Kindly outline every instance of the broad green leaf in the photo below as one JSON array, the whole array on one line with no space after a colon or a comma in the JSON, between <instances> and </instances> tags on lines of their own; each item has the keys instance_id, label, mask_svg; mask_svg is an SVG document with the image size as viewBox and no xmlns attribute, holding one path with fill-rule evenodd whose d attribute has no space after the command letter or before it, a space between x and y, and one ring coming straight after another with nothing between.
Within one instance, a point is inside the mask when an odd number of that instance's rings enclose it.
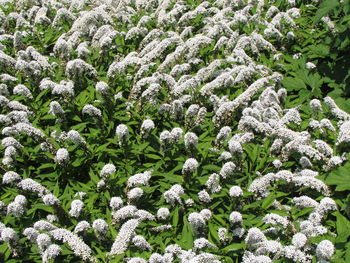
<instances>
[{"instance_id":1,"label":"broad green leaf","mask_svg":"<svg viewBox=\"0 0 350 263\"><path fill-rule=\"evenodd\" d=\"M235 251L243 249L246 247L245 243L235 243L231 244L227 246L224 249L223 247L223 251L227 252L231 251Z\"/></svg>"},{"instance_id":2,"label":"broad green leaf","mask_svg":"<svg viewBox=\"0 0 350 263\"><path fill-rule=\"evenodd\" d=\"M305 85L304 81L298 78L287 77L283 79L282 84L287 90L294 91L295 89L295 91L303 89L306 89L306 85Z\"/></svg>"},{"instance_id":3,"label":"broad green leaf","mask_svg":"<svg viewBox=\"0 0 350 263\"><path fill-rule=\"evenodd\" d=\"M264 197L264 201L263 201L261 206L264 210L265 209L271 206L276 199L276 195L272 192L265 198Z\"/></svg>"},{"instance_id":4,"label":"broad green leaf","mask_svg":"<svg viewBox=\"0 0 350 263\"><path fill-rule=\"evenodd\" d=\"M182 230L180 243L183 247L183 248L188 250L188 249L192 248L193 244L193 230L191 226L189 224L186 217L183 217L183 228Z\"/></svg>"},{"instance_id":5,"label":"broad green leaf","mask_svg":"<svg viewBox=\"0 0 350 263\"><path fill-rule=\"evenodd\" d=\"M328 185L336 185L336 191L343 191L350 190L350 168L348 163L346 166L338 167L339 168L333 170L327 175L325 179L325 183Z\"/></svg>"},{"instance_id":6,"label":"broad green leaf","mask_svg":"<svg viewBox=\"0 0 350 263\"><path fill-rule=\"evenodd\" d=\"M327 1L323 1L315 15L313 19L314 23L315 23L319 22L322 17L326 16L332 11L338 8L339 4L339 1L335 0L325 0Z\"/></svg>"},{"instance_id":7,"label":"broad green leaf","mask_svg":"<svg viewBox=\"0 0 350 263\"><path fill-rule=\"evenodd\" d=\"M336 217L336 225L338 236L338 238L337 238L339 242L345 242L350 235L350 221L338 211L337 210L334 214Z\"/></svg>"}]
</instances>

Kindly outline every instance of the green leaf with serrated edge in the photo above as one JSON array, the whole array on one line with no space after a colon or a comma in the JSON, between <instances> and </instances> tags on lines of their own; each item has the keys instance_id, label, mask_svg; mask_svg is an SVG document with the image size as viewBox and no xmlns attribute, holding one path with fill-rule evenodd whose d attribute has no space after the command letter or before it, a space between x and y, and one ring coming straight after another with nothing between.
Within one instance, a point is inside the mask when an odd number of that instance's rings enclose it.
<instances>
[{"instance_id":1,"label":"green leaf with serrated edge","mask_svg":"<svg viewBox=\"0 0 350 263\"><path fill-rule=\"evenodd\" d=\"M345 166L339 167L333 170L326 175L324 180L327 185L335 185L336 187L335 191L343 191L350 190L350 176L349 163Z\"/></svg>"}]
</instances>

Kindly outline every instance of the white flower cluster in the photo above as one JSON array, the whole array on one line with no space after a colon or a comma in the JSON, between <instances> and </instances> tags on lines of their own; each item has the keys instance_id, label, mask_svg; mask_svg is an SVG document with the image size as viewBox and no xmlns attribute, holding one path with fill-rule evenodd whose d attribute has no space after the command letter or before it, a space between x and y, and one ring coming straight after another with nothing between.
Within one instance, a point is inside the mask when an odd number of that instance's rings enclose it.
<instances>
[{"instance_id":1,"label":"white flower cluster","mask_svg":"<svg viewBox=\"0 0 350 263\"><path fill-rule=\"evenodd\" d=\"M90 104L88 104L83 107L82 112L84 114L86 114L93 117L95 116L96 117L101 118L102 116L101 110L100 110L94 106Z\"/></svg>"},{"instance_id":2,"label":"white flower cluster","mask_svg":"<svg viewBox=\"0 0 350 263\"><path fill-rule=\"evenodd\" d=\"M54 115L58 117L64 116L64 111L62 107L59 102L55 101L51 101L53 102L50 102L50 108L49 113Z\"/></svg>"},{"instance_id":3,"label":"white flower cluster","mask_svg":"<svg viewBox=\"0 0 350 263\"><path fill-rule=\"evenodd\" d=\"M332 256L334 253L334 247L333 243L328 240L323 240L317 245L316 252L317 257L321 260L329 260Z\"/></svg>"},{"instance_id":4,"label":"white flower cluster","mask_svg":"<svg viewBox=\"0 0 350 263\"><path fill-rule=\"evenodd\" d=\"M141 126L141 130L140 133L142 137L146 138L148 137L150 132L155 128L155 124L151 119L148 119L144 120Z\"/></svg>"},{"instance_id":5,"label":"white flower cluster","mask_svg":"<svg viewBox=\"0 0 350 263\"><path fill-rule=\"evenodd\" d=\"M1 222L0 229L0 233L1 241L6 242L8 242L14 244L18 242L19 238L17 234L12 228L8 227L7 227L2 223Z\"/></svg>"},{"instance_id":6,"label":"white flower cluster","mask_svg":"<svg viewBox=\"0 0 350 263\"><path fill-rule=\"evenodd\" d=\"M84 74L88 74L92 76L96 76L97 74L96 70L90 65L81 59L76 59L68 62L66 66L66 72L65 70L66 75L69 79L76 80L77 80L84 77Z\"/></svg>"},{"instance_id":7,"label":"white flower cluster","mask_svg":"<svg viewBox=\"0 0 350 263\"><path fill-rule=\"evenodd\" d=\"M116 136L117 134L119 144L122 145L126 143L129 135L129 131L127 126L123 124L121 124L117 126L116 131Z\"/></svg>"},{"instance_id":8,"label":"white flower cluster","mask_svg":"<svg viewBox=\"0 0 350 263\"><path fill-rule=\"evenodd\" d=\"M141 188L137 187L135 188L134 188L129 191L128 190L127 197L129 201L136 201L141 198L144 193L144 192Z\"/></svg>"},{"instance_id":9,"label":"white flower cluster","mask_svg":"<svg viewBox=\"0 0 350 263\"><path fill-rule=\"evenodd\" d=\"M170 203L171 205L175 205L176 202L180 204L182 204L181 195L185 194L184 193L184 190L182 186L178 184L174 185L168 190L163 193L164 197L167 203Z\"/></svg>"},{"instance_id":10,"label":"white flower cluster","mask_svg":"<svg viewBox=\"0 0 350 263\"><path fill-rule=\"evenodd\" d=\"M105 164L100 172L100 176L103 178L108 178L113 174L116 172L116 167L112 164L106 164L106 166Z\"/></svg>"},{"instance_id":11,"label":"white flower cluster","mask_svg":"<svg viewBox=\"0 0 350 263\"><path fill-rule=\"evenodd\" d=\"M103 95L107 95L109 90L109 87L107 83L102 81L101 81L97 83L95 87L96 91L102 94Z\"/></svg>"},{"instance_id":12,"label":"white flower cluster","mask_svg":"<svg viewBox=\"0 0 350 263\"><path fill-rule=\"evenodd\" d=\"M28 213L31 217L37 203L32 196L37 195L47 207L34 214L45 217L20 232L37 247L43 262L53 261L63 252L59 259L64 261L67 253L56 241L66 243L73 253L84 261L98 262L93 254L101 250L115 238L106 259L127 252L126 262L135 263L206 262L217 263L226 261L220 254L232 243L244 242L246 247L240 256L242 262L259 263L278 261L306 262L331 260L336 248L330 240L324 240L314 244L313 238L332 233L327 215L337 209L336 202L330 198L331 190L318 176L346 162L350 139L350 115L338 107L332 98L314 99L309 102L310 111L304 111L304 107L285 108L285 102L290 102L282 82L283 62L291 44L299 40L298 34L301 1L257 1L229 0L203 1L194 6L185 1L156 0L114 1L109 0L93 1L4 1L0 17L0 91L2 147L2 184L9 193L21 192L9 201L0 201L0 212L6 217L5 222L24 219L21 224L8 227L0 222L0 241L7 242L13 255L30 262L33 254L26 255L16 246L23 241L16 231L27 223ZM292 58L303 60L303 69L312 73L318 70L318 62L305 60L303 54L297 52ZM182 239L178 244L193 243L187 250L169 242L169 236L175 238L182 226ZM336 26L328 16L320 19L333 35L337 32ZM85 182L85 173L95 181L96 170L100 178L95 189ZM254 209L267 212L255 220L250 213ZM98 207L99 215L86 213L95 203ZM63 192L58 187L67 184L67 190L62 197L52 194ZM295 211L304 208L306 212L293 221ZM87 241L90 237L99 240L90 248ZM47 171L55 168L59 177L55 178ZM52 190L52 179L58 180L57 189ZM77 168L75 158L85 161ZM70 186L79 191L71 197ZM115 134L120 148L114 149L111 145L116 144ZM168 246L160 253L162 242ZM273 203L261 199L276 198ZM135 250L145 251L135 257ZM44 117L42 110L52 115ZM184 242L184 237L194 234ZM48 177L51 183L43 182ZM152 233L158 238L149 238Z\"/></svg>"},{"instance_id":13,"label":"white flower cluster","mask_svg":"<svg viewBox=\"0 0 350 263\"><path fill-rule=\"evenodd\" d=\"M108 253L111 255L115 255L119 254L124 253L127 248L128 245L131 240L132 236L134 236L135 230L138 226L140 222L136 219L130 219L122 225L118 234L113 244L112 243L111 251Z\"/></svg>"},{"instance_id":14,"label":"white flower cluster","mask_svg":"<svg viewBox=\"0 0 350 263\"><path fill-rule=\"evenodd\" d=\"M151 250L152 248L148 242L147 242L145 238L139 235L137 235L133 237L132 242L135 246L143 250Z\"/></svg>"},{"instance_id":15,"label":"white flower cluster","mask_svg":"<svg viewBox=\"0 0 350 263\"><path fill-rule=\"evenodd\" d=\"M297 186L305 186L316 190L321 193L325 195L329 195L329 189L327 185L320 180L308 174L302 173L298 175L293 175L290 171L282 170L276 173L269 173L265 175L254 180L249 187L248 191L261 194L263 196L267 196L269 193L268 187L270 187L273 182L283 181L287 183L291 183Z\"/></svg>"},{"instance_id":16,"label":"white flower cluster","mask_svg":"<svg viewBox=\"0 0 350 263\"><path fill-rule=\"evenodd\" d=\"M107 233L108 229L108 224L102 219L97 219L93 221L92 226L98 234L99 234L103 235Z\"/></svg>"},{"instance_id":17,"label":"white flower cluster","mask_svg":"<svg viewBox=\"0 0 350 263\"><path fill-rule=\"evenodd\" d=\"M151 178L152 171L145 171L147 172L139 173L134 175L129 178L128 179L127 183L128 187L138 186L139 185L143 185L143 186L147 185L149 181Z\"/></svg>"},{"instance_id":18,"label":"white flower cluster","mask_svg":"<svg viewBox=\"0 0 350 263\"><path fill-rule=\"evenodd\" d=\"M184 141L185 147L189 150L197 146L198 142L198 138L196 134L192 132L187 132L189 133L186 133L184 137Z\"/></svg>"},{"instance_id":19,"label":"white flower cluster","mask_svg":"<svg viewBox=\"0 0 350 263\"><path fill-rule=\"evenodd\" d=\"M236 165L232 162L228 162L224 164L220 171L220 174L223 179L225 179L232 175L233 175L234 171L235 171Z\"/></svg>"},{"instance_id":20,"label":"white flower cluster","mask_svg":"<svg viewBox=\"0 0 350 263\"><path fill-rule=\"evenodd\" d=\"M170 147L174 144L179 142L182 138L183 131L181 128L175 127L170 132L166 130L160 133L160 134L159 138L164 150L170 149Z\"/></svg>"},{"instance_id":21,"label":"white flower cluster","mask_svg":"<svg viewBox=\"0 0 350 263\"><path fill-rule=\"evenodd\" d=\"M222 187L220 185L220 176L218 174L214 173L210 175L206 183L207 188L212 192L210 193L217 193L221 191Z\"/></svg>"},{"instance_id":22,"label":"white flower cluster","mask_svg":"<svg viewBox=\"0 0 350 263\"><path fill-rule=\"evenodd\" d=\"M16 217L21 217L24 213L26 209L25 207L27 204L27 200L25 196L21 195L17 195L14 200L14 201L8 204L7 209L7 214L9 215L11 214L15 216Z\"/></svg>"},{"instance_id":23,"label":"white flower cluster","mask_svg":"<svg viewBox=\"0 0 350 263\"><path fill-rule=\"evenodd\" d=\"M80 257L84 260L91 260L93 259L92 252L91 248L86 244L85 244L83 240L75 234L70 231L66 229L60 228L59 228L49 231L49 234L56 240L58 240L68 244L68 245L73 251L75 255Z\"/></svg>"},{"instance_id":24,"label":"white flower cluster","mask_svg":"<svg viewBox=\"0 0 350 263\"><path fill-rule=\"evenodd\" d=\"M64 148L60 148L62 149L59 149L56 153L55 161L60 165L62 165L66 164L69 160L69 152Z\"/></svg>"},{"instance_id":25,"label":"white flower cluster","mask_svg":"<svg viewBox=\"0 0 350 263\"><path fill-rule=\"evenodd\" d=\"M80 200L73 200L71 204L71 208L69 212L69 215L73 217L78 217L80 216L84 206L84 203Z\"/></svg>"},{"instance_id":26,"label":"white flower cluster","mask_svg":"<svg viewBox=\"0 0 350 263\"><path fill-rule=\"evenodd\" d=\"M90 224L86 221L81 221L75 226L74 231L74 233L78 233L86 231L90 228L91 228Z\"/></svg>"},{"instance_id":27,"label":"white flower cluster","mask_svg":"<svg viewBox=\"0 0 350 263\"><path fill-rule=\"evenodd\" d=\"M169 216L170 212L168 208L163 207L159 209L158 209L157 213L157 217L161 219L165 219Z\"/></svg>"},{"instance_id":28,"label":"white flower cluster","mask_svg":"<svg viewBox=\"0 0 350 263\"><path fill-rule=\"evenodd\" d=\"M59 205L60 203L59 199L57 197L50 193L51 194L45 194L47 195L43 196L43 200L44 204L52 206Z\"/></svg>"},{"instance_id":29,"label":"white flower cluster","mask_svg":"<svg viewBox=\"0 0 350 263\"><path fill-rule=\"evenodd\" d=\"M243 195L243 193L242 189L238 186L232 186L229 191L229 195L232 197L239 197Z\"/></svg>"},{"instance_id":30,"label":"white flower cluster","mask_svg":"<svg viewBox=\"0 0 350 263\"><path fill-rule=\"evenodd\" d=\"M201 231L202 229L206 224L207 220L209 220L212 216L212 215L211 211L207 209L204 209L199 212L193 212L188 215L188 221L193 228L197 231Z\"/></svg>"},{"instance_id":31,"label":"white flower cluster","mask_svg":"<svg viewBox=\"0 0 350 263\"><path fill-rule=\"evenodd\" d=\"M195 172L199 165L196 159L192 158L190 158L186 160L183 166L182 171L183 174L191 174Z\"/></svg>"},{"instance_id":32,"label":"white flower cluster","mask_svg":"<svg viewBox=\"0 0 350 263\"><path fill-rule=\"evenodd\" d=\"M66 139L72 142L77 145L86 145L86 141L84 139L79 133L79 132L75 130L71 130L69 131L68 131Z\"/></svg>"},{"instance_id":33,"label":"white flower cluster","mask_svg":"<svg viewBox=\"0 0 350 263\"><path fill-rule=\"evenodd\" d=\"M116 221L120 221L130 217L134 217L138 211L138 209L133 205L126 205L128 206L124 206L114 211L113 211L112 215L113 217ZM117 204L115 203L111 205L115 206ZM112 208L115 209L117 208ZM118 204L120 204L119 202Z\"/></svg>"},{"instance_id":34,"label":"white flower cluster","mask_svg":"<svg viewBox=\"0 0 350 263\"><path fill-rule=\"evenodd\" d=\"M49 245L43 253L42 258L43 262L46 263L50 261L50 260L55 258L60 254L62 250L58 245L52 244L50 245Z\"/></svg>"}]
</instances>

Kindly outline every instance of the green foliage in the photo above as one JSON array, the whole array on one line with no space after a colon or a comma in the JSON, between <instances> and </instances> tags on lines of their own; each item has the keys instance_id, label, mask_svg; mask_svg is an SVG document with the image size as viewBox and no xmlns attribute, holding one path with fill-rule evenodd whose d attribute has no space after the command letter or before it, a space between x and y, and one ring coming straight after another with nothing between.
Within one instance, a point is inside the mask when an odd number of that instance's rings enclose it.
<instances>
[{"instance_id":1,"label":"green foliage","mask_svg":"<svg viewBox=\"0 0 350 263\"><path fill-rule=\"evenodd\" d=\"M163 225L158 221L142 222L136 232L145 237L157 253L162 253L169 244L179 244L182 249L192 249L195 239L204 236L217 247L204 250L217 255L222 262L241 262L244 251L249 248L242 237L231 237L229 242L222 242L217 232L224 225L230 233L234 230L228 215L233 211L241 211L243 218L242 228L246 230L255 227L265 230L272 226L262 222L263 215L273 213L290 218L294 221L278 239L282 245L289 245L294 234L300 230L299 221L305 220L314 208L292 209L276 209L278 203L290 203L294 197L306 194L312 198L323 197L307 187L297 187L283 180L276 180L265 198L259 199L247 189L253 181L263 175L276 172L276 167L271 164L277 158L270 151L274 136L264 137L264 133L257 133L252 141L244 144L241 154L232 157L237 169L232 175L220 179L224 190L210 195L215 200L205 204L199 200L198 193L206 188L205 184L212 173L219 173L226 161L218 158L228 146L227 140L218 146L216 136L220 129L213 124L213 103L200 93L203 84L186 93L189 97L188 105L197 103L208 109L201 123L189 126L185 118L174 119L169 113L159 114L159 106L173 99L172 88L163 83L154 103L146 99L132 100L133 93L144 93L147 87L143 86L135 92L134 87L139 79L170 71L176 65L187 63L185 56L179 56L174 63L161 71L157 68L176 48L175 44L168 45L144 73L139 73L138 65L131 64L126 66L123 73L110 77L106 75L110 65L132 52L141 52L144 36L140 35L126 40L125 35L130 28L129 22L135 27L142 17L150 15L145 10L131 14L125 21L116 16L112 18L118 32L110 49L89 48L89 56L84 60L96 69L97 76L91 77L84 75L75 80L74 87L75 95L69 98L54 94L49 89L39 90L40 80L46 77L57 83L66 79L65 70L68 59L59 59L53 54L55 43L62 34L69 34L72 22L63 23L57 28L38 24L34 26L33 33L24 37L23 45L32 47L57 65L50 70L44 70L37 79L8 68L0 69L17 77L19 84L24 84L33 94L33 100L11 93L10 98L28 106L30 113L27 117L32 125L41 129L52 149L43 151L35 137L19 134L18 139L24 146L16 158L15 171L24 178L30 178L39 182L61 200L59 206L45 205L37 195L5 184L0 185L0 200L9 205L18 194L25 194L30 203L23 220L5 213L1 214L1 222L19 231L52 214L58 215L57 225L72 231L79 221L103 218L108 224L109 230L104 239L99 239L91 228L84 234L83 239L91 248L98 262L120 262L131 256L150 257L151 251L140 251L133 245L124 253L113 258L106 255L123 222L116 222L109 204L111 197L123 196L125 203L131 203L155 215L160 207L170 208L170 220L162 222L172 225L171 230L156 232L151 229ZM281 26L282 37L268 39L282 54L280 59L274 58L267 49L257 53L248 47L244 47L246 54L268 68L266 75L273 71L282 72L284 77L280 85L289 93L284 104L286 108L298 107L304 121L299 124L286 124L298 131L309 131L313 138L321 139L332 145L336 139L335 131L322 132L310 129L309 121L313 116L308 104L311 99L331 96L343 110L350 112L350 58L347 53L350 46L350 1L326 0L315 6L305 5L302 0L296 2L301 11L301 17L296 19L295 38L291 40L284 37L292 28L285 20ZM335 243L336 253L333 262L350 262L350 165L348 163L328 172L319 164L314 167L324 182L331 187L331 196L339 206L339 210L326 217L325 225L329 230L337 233L336 237L326 234L309 239L312 249L323 239L328 239ZM20 238L24 257L16 259L7 243L0 243L0 262L41 262L40 249L34 244L28 245L28 238ZM197 56L200 60L186 77L192 76L200 69L218 59L223 59L232 53L227 43L217 50L214 41L199 48ZM165 150L160 141L160 132L179 126L185 132L195 132L199 138L198 144L192 149L186 149L183 138L169 148ZM147 171L153 171L149 184L140 186L144 193L142 199L134 203L125 197L130 189L127 183L129 177ZM219 97L227 96L227 100L233 100L243 93L250 84L264 76L254 74L248 79L227 87L223 85L216 87L215 94ZM189 213L208 209L214 214L201 234L188 222ZM182 200L193 200L193 206L180 204L171 205L165 201L164 193L175 184L181 184L185 191ZM248 36L255 32L263 33L266 27L252 21L233 23L226 30ZM69 215L71 202L79 197L74 195L80 192L86 193L84 212L78 219ZM192 31L186 38L199 34L208 21L207 15L201 13L188 20ZM55 262L68 262L81 261L67 244L61 244L62 252ZM57 138L70 130L76 130L84 139L87 145L79 145ZM106 181L106 187L96 187L101 179L100 170L108 163L112 163L118 168ZM187 158L196 158L200 166L192 175L184 175L181 171ZM126 124L130 133L129 139L123 144L119 143L114 129L121 124ZM279 169L294 170L299 167L300 153L295 153ZM52 101L60 101L65 111L63 119L48 112ZM59 148L68 149L70 161L62 166L56 162L55 155ZM142 136L141 123L148 118L152 119L156 125L147 138ZM86 104L92 104L101 110L101 117L97 118L81 113ZM110 89L107 96L96 92L95 85L97 81L106 81ZM238 110L228 123L234 134L238 133L238 121L242 114ZM0 41L5 46L4 53L14 57L18 51L10 41ZM228 191L235 184L245 190L242 197L232 198ZM144 25L148 32L160 26L152 15ZM335 22L336 33L331 31L321 20L325 15ZM229 66L236 66L241 64L227 59L218 67L218 71L223 71ZM16 6L11 3L1 8L6 15L16 11ZM204 1L186 0L186 9L193 9ZM177 23L164 25L164 31L179 31ZM288 8L287 1L277 1L273 4L281 10ZM10 20L5 32L12 34L18 29ZM318 119L331 118L326 110L317 114ZM78 53L72 50L69 60L78 59ZM316 69L307 68L307 62L315 63ZM343 154L343 150L333 149L337 156ZM172 0L168 7L169 11L177 2ZM82 41L89 40L89 36L80 36ZM0 109L1 114L8 113L5 107ZM250 12L255 13L258 7L254 6ZM47 13L50 18L56 17L54 13ZM138 80L132 79L136 74L140 74ZM214 76L208 76L208 81L214 80ZM123 96L114 98L120 91ZM292 57L296 53L300 53L300 57ZM216 12L215 7L207 12ZM4 147L0 145L0 151L4 152ZM2 172L9 171L1 166ZM175 76L176 82L182 77Z\"/></svg>"}]
</instances>

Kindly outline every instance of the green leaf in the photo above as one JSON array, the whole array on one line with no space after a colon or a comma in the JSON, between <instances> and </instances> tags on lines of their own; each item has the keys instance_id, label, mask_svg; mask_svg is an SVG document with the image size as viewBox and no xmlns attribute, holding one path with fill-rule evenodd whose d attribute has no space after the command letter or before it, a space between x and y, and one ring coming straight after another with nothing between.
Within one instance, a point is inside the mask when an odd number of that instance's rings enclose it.
<instances>
[{"instance_id":1,"label":"green leaf","mask_svg":"<svg viewBox=\"0 0 350 263\"><path fill-rule=\"evenodd\" d=\"M299 96L299 97L298 101L297 101L299 105L303 103L309 99L313 94L308 90L306 89L302 89L304 90L300 90L298 94Z\"/></svg>"},{"instance_id":2,"label":"green leaf","mask_svg":"<svg viewBox=\"0 0 350 263\"><path fill-rule=\"evenodd\" d=\"M47 163L43 164L37 168L38 170L50 168L52 168L56 165L53 163Z\"/></svg>"},{"instance_id":3,"label":"green leaf","mask_svg":"<svg viewBox=\"0 0 350 263\"><path fill-rule=\"evenodd\" d=\"M36 96L35 102L39 102L42 98L43 96L47 94L50 90L51 89L46 89L42 91L42 93L41 91L37 97Z\"/></svg>"},{"instance_id":4,"label":"green leaf","mask_svg":"<svg viewBox=\"0 0 350 263\"><path fill-rule=\"evenodd\" d=\"M77 159L79 158L75 159L73 163L72 164L73 167L79 167L82 163L82 159Z\"/></svg>"},{"instance_id":5,"label":"green leaf","mask_svg":"<svg viewBox=\"0 0 350 263\"><path fill-rule=\"evenodd\" d=\"M176 228L178 224L179 218L179 207L176 207L173 213L172 220L172 225Z\"/></svg>"},{"instance_id":6,"label":"green leaf","mask_svg":"<svg viewBox=\"0 0 350 263\"><path fill-rule=\"evenodd\" d=\"M193 230L191 226L189 224L186 217L183 217L183 226L180 243L184 249L188 249L192 248L193 244Z\"/></svg>"},{"instance_id":7,"label":"green leaf","mask_svg":"<svg viewBox=\"0 0 350 263\"><path fill-rule=\"evenodd\" d=\"M296 218L298 218L306 214L308 214L314 210L313 206L312 208L305 208L301 210L296 210L300 212L298 212L295 214Z\"/></svg>"},{"instance_id":8,"label":"green leaf","mask_svg":"<svg viewBox=\"0 0 350 263\"><path fill-rule=\"evenodd\" d=\"M78 122L81 122L82 121L80 117L76 115L71 119Z\"/></svg>"},{"instance_id":9,"label":"green leaf","mask_svg":"<svg viewBox=\"0 0 350 263\"><path fill-rule=\"evenodd\" d=\"M42 204L36 204L32 205L32 208L28 210L27 214L29 215L33 213L37 210L43 210L50 213L53 213L53 208L49 206Z\"/></svg>"},{"instance_id":10,"label":"green leaf","mask_svg":"<svg viewBox=\"0 0 350 263\"><path fill-rule=\"evenodd\" d=\"M322 58L328 56L329 54L330 49L329 46L323 44L320 44L316 45L312 45L307 47L307 48L309 51L308 58L312 59L313 58Z\"/></svg>"},{"instance_id":11,"label":"green leaf","mask_svg":"<svg viewBox=\"0 0 350 263\"><path fill-rule=\"evenodd\" d=\"M325 179L325 183L328 185L336 185L336 191L343 191L350 190L350 168L348 163L346 166L340 167L331 171Z\"/></svg>"},{"instance_id":12,"label":"green leaf","mask_svg":"<svg viewBox=\"0 0 350 263\"><path fill-rule=\"evenodd\" d=\"M306 84L310 86L312 88L312 92L315 97L319 97L321 95L321 91L320 88L324 81L323 80L318 73L310 75L307 78Z\"/></svg>"},{"instance_id":13,"label":"green leaf","mask_svg":"<svg viewBox=\"0 0 350 263\"><path fill-rule=\"evenodd\" d=\"M265 209L271 206L276 199L276 197L274 193L273 192L271 193L266 197L262 203L262 206L260 206L264 209Z\"/></svg>"},{"instance_id":14,"label":"green leaf","mask_svg":"<svg viewBox=\"0 0 350 263\"><path fill-rule=\"evenodd\" d=\"M53 193L56 197L59 195L60 191L59 185L58 181L57 181L54 188Z\"/></svg>"},{"instance_id":15,"label":"green leaf","mask_svg":"<svg viewBox=\"0 0 350 263\"><path fill-rule=\"evenodd\" d=\"M234 263L233 259L227 256L226 255L225 260L224 262L229 263Z\"/></svg>"},{"instance_id":16,"label":"green leaf","mask_svg":"<svg viewBox=\"0 0 350 263\"><path fill-rule=\"evenodd\" d=\"M223 247L223 251L227 252L231 251L235 251L239 250L244 249L246 245L244 244L246 243L235 243L231 244L227 246L224 249Z\"/></svg>"},{"instance_id":17,"label":"green leaf","mask_svg":"<svg viewBox=\"0 0 350 263\"><path fill-rule=\"evenodd\" d=\"M220 242L219 239L218 235L217 230L214 224L210 223L208 224L209 232L209 241L210 241L215 244L219 243Z\"/></svg>"},{"instance_id":18,"label":"green leaf","mask_svg":"<svg viewBox=\"0 0 350 263\"><path fill-rule=\"evenodd\" d=\"M145 154L145 156L151 159L158 160L162 159L162 157L154 154Z\"/></svg>"},{"instance_id":19,"label":"green leaf","mask_svg":"<svg viewBox=\"0 0 350 263\"><path fill-rule=\"evenodd\" d=\"M216 172L220 171L221 167L218 166L213 164L208 164L201 167L203 170L204 170L212 172Z\"/></svg>"},{"instance_id":20,"label":"green leaf","mask_svg":"<svg viewBox=\"0 0 350 263\"><path fill-rule=\"evenodd\" d=\"M40 118L42 120L52 120L57 119L57 117L53 115L46 115Z\"/></svg>"},{"instance_id":21,"label":"green leaf","mask_svg":"<svg viewBox=\"0 0 350 263\"><path fill-rule=\"evenodd\" d=\"M339 1L335 0L325 0L320 6L313 19L314 24L315 23L319 22L322 17L326 16L332 11L338 8L339 4Z\"/></svg>"},{"instance_id":22,"label":"green leaf","mask_svg":"<svg viewBox=\"0 0 350 263\"><path fill-rule=\"evenodd\" d=\"M304 81L298 78L287 77L282 81L282 85L289 91L297 90L306 89L306 85L305 85Z\"/></svg>"},{"instance_id":23,"label":"green leaf","mask_svg":"<svg viewBox=\"0 0 350 263\"><path fill-rule=\"evenodd\" d=\"M172 182L180 184L183 182L183 177L178 175L172 174L166 174L162 175L164 178L170 182Z\"/></svg>"},{"instance_id":24,"label":"green leaf","mask_svg":"<svg viewBox=\"0 0 350 263\"><path fill-rule=\"evenodd\" d=\"M4 256L5 261L10 257L11 253L11 249L9 247L8 243L4 243L0 245L0 251L1 251L3 256Z\"/></svg>"},{"instance_id":25,"label":"green leaf","mask_svg":"<svg viewBox=\"0 0 350 263\"><path fill-rule=\"evenodd\" d=\"M338 235L338 241L341 242L341 241L345 242L350 235L350 221L338 211L337 210L334 214L336 217L337 218L336 223L336 227Z\"/></svg>"}]
</instances>

